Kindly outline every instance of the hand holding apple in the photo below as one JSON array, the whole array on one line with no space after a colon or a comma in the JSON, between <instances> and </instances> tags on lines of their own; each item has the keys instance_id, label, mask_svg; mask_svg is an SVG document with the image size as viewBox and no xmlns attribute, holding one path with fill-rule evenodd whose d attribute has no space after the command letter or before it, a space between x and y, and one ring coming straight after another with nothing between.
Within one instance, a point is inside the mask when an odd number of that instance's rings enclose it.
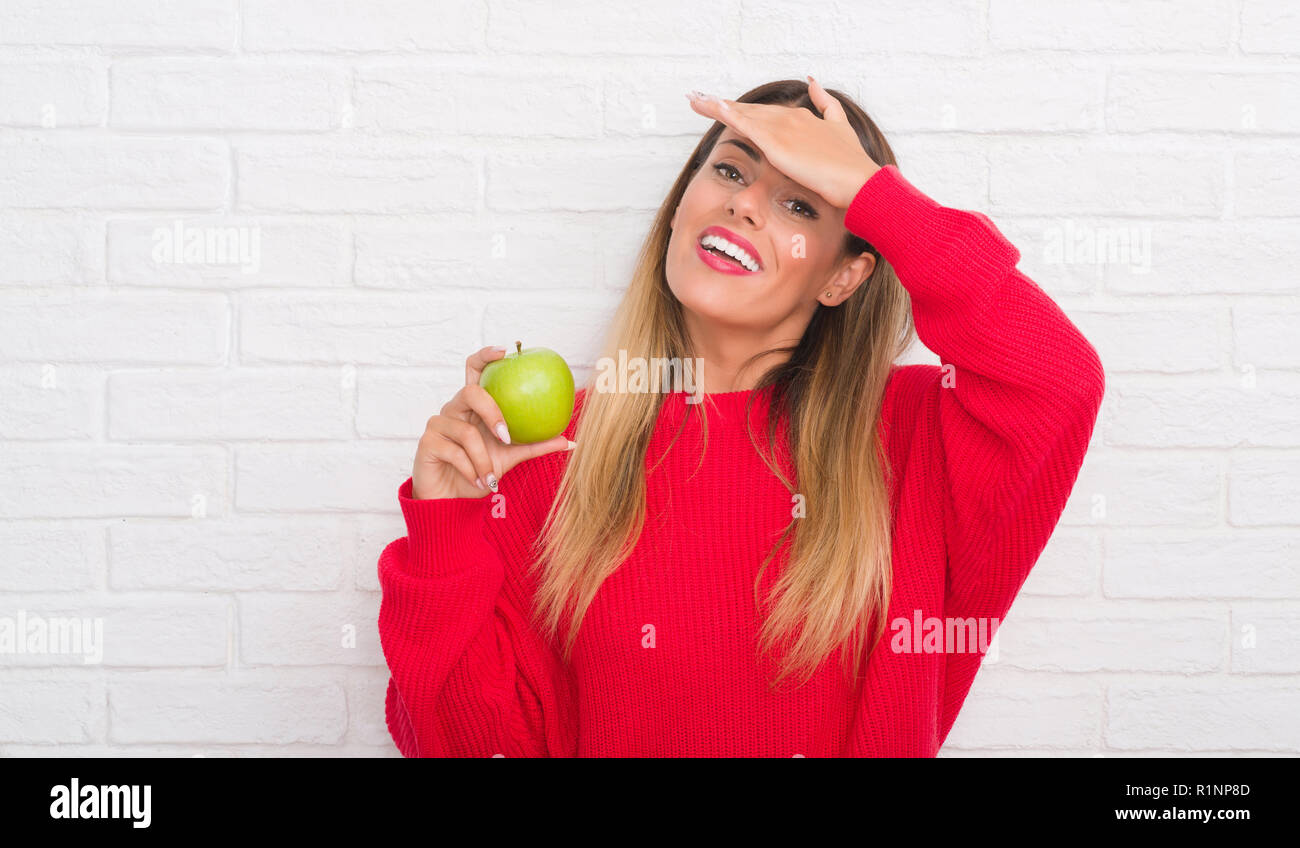
<instances>
[{"instance_id":1,"label":"hand holding apple","mask_svg":"<svg viewBox=\"0 0 1300 848\"><path fill-rule=\"evenodd\" d=\"M412 472L412 495L414 499L479 498L496 491L500 478L520 462L557 451L571 449L576 445L562 435L573 412L572 374L564 363L564 372L569 375L568 413L550 438L528 442L513 438L506 442L500 435L533 436L552 427L559 414L553 411L563 407L563 397L551 404L541 403L532 414L525 405L522 417L517 419L518 429L508 422L502 409L480 382L489 365L497 364L506 356L504 348L487 347L469 356L466 361L466 383L436 415L430 418L418 444ZM559 391L563 396L564 381L553 364L543 366L542 375L559 380ZM513 377L503 384L517 388ZM516 357L523 352L518 342ZM542 386L552 385L543 379Z\"/></svg>"},{"instance_id":2,"label":"hand holding apple","mask_svg":"<svg viewBox=\"0 0 1300 848\"><path fill-rule=\"evenodd\" d=\"M487 364L483 369L479 383L494 399L502 412L509 431L509 443L533 443L547 440L564 431L573 415L575 396L574 378L565 360L552 350L542 347L523 349L521 342L516 341L516 351Z\"/></svg>"}]
</instances>

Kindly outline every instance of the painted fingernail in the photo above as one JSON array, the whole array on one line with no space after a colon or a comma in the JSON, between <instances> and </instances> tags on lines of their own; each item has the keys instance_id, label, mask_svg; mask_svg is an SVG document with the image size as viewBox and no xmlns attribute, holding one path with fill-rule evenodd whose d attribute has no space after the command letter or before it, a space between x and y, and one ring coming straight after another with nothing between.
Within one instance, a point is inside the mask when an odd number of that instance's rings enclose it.
<instances>
[{"instance_id":1,"label":"painted fingernail","mask_svg":"<svg viewBox=\"0 0 1300 848\"><path fill-rule=\"evenodd\" d=\"M476 478L475 483L480 489L484 489L485 487L481 479L482 478Z\"/></svg>"},{"instance_id":2,"label":"painted fingernail","mask_svg":"<svg viewBox=\"0 0 1300 848\"><path fill-rule=\"evenodd\" d=\"M489 487L494 493L498 491L498 481L494 474L489 473L486 478Z\"/></svg>"},{"instance_id":3,"label":"painted fingernail","mask_svg":"<svg viewBox=\"0 0 1300 848\"><path fill-rule=\"evenodd\" d=\"M509 444L511 443L510 437L507 426L504 422L499 422L496 426L495 431L499 437L504 443Z\"/></svg>"},{"instance_id":4,"label":"painted fingernail","mask_svg":"<svg viewBox=\"0 0 1300 848\"><path fill-rule=\"evenodd\" d=\"M577 443L572 440L567 440L567 450L572 450L577 447Z\"/></svg>"}]
</instances>

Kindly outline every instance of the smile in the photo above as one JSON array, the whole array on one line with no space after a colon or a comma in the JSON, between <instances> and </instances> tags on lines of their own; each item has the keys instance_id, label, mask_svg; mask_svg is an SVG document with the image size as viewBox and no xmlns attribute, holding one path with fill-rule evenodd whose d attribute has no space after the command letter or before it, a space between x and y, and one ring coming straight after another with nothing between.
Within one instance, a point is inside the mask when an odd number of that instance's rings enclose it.
<instances>
[{"instance_id":1,"label":"smile","mask_svg":"<svg viewBox=\"0 0 1300 848\"><path fill-rule=\"evenodd\" d=\"M739 274L753 274L761 272L762 268L757 252L750 243L741 237L722 227L709 227L703 231L696 245L696 251L701 260L714 269L724 273Z\"/></svg>"}]
</instances>

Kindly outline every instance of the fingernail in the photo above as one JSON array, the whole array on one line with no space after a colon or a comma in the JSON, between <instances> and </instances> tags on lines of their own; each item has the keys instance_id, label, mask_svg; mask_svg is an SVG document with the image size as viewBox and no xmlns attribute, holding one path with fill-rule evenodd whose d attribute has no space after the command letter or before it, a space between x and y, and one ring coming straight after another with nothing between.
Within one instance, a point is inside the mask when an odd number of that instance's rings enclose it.
<instances>
[{"instance_id":1,"label":"fingernail","mask_svg":"<svg viewBox=\"0 0 1300 848\"><path fill-rule=\"evenodd\" d=\"M507 349L502 346L493 346L491 349L494 351L504 353Z\"/></svg>"},{"instance_id":2,"label":"fingernail","mask_svg":"<svg viewBox=\"0 0 1300 848\"><path fill-rule=\"evenodd\" d=\"M494 493L498 491L498 481L494 474L489 473L486 478L489 487Z\"/></svg>"},{"instance_id":3,"label":"fingernail","mask_svg":"<svg viewBox=\"0 0 1300 848\"><path fill-rule=\"evenodd\" d=\"M573 450L577 445L576 441L571 440L567 440L567 450Z\"/></svg>"},{"instance_id":4,"label":"fingernail","mask_svg":"<svg viewBox=\"0 0 1300 848\"><path fill-rule=\"evenodd\" d=\"M510 437L507 426L504 422L499 422L496 426L495 431L499 437L504 443L509 444L511 443Z\"/></svg>"},{"instance_id":5,"label":"fingernail","mask_svg":"<svg viewBox=\"0 0 1300 848\"><path fill-rule=\"evenodd\" d=\"M481 478L475 478L475 484L481 489L485 488Z\"/></svg>"}]
</instances>

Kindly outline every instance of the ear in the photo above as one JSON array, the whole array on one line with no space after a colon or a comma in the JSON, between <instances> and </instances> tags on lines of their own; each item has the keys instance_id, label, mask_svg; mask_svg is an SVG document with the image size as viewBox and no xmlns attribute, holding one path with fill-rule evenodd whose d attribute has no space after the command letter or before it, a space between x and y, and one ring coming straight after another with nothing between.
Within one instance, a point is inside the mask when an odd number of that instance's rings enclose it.
<instances>
[{"instance_id":1,"label":"ear","mask_svg":"<svg viewBox=\"0 0 1300 848\"><path fill-rule=\"evenodd\" d=\"M863 252L857 256L843 262L839 268L818 291L817 300L826 306L836 306L842 303L861 285L871 276L876 266L876 256L867 252Z\"/></svg>"}]
</instances>

